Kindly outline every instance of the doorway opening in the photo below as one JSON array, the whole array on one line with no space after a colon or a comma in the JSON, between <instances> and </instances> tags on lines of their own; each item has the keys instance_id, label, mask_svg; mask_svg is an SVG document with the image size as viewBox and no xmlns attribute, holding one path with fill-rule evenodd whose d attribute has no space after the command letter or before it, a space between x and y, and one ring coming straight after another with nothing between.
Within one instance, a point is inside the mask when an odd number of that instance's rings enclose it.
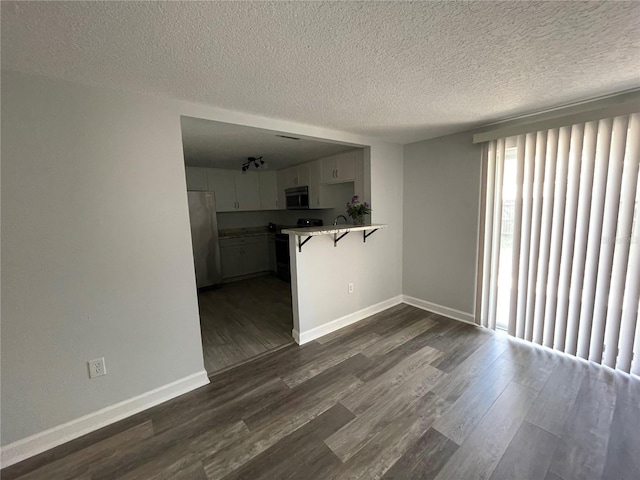
<instances>
[{"instance_id":1,"label":"doorway opening","mask_svg":"<svg viewBox=\"0 0 640 480\"><path fill-rule=\"evenodd\" d=\"M205 367L209 375L246 362L265 353L293 344L293 322L289 236L280 232L284 229L300 226L332 224L344 212L346 203L355 195L364 195L364 150L360 147L295 136L290 134L183 116L181 121L187 192Z\"/></svg>"}]
</instances>

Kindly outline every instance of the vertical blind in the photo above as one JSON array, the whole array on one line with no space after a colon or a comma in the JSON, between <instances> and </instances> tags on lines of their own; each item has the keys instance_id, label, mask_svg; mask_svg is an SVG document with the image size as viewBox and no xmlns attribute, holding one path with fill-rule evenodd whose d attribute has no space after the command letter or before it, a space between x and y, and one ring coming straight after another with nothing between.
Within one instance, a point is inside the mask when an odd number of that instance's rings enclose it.
<instances>
[{"instance_id":1,"label":"vertical blind","mask_svg":"<svg viewBox=\"0 0 640 480\"><path fill-rule=\"evenodd\" d=\"M504 328L511 335L640 376L640 326L638 319L640 304L640 191L639 179L640 155L640 113L492 140L485 148L486 187L480 316L481 325L490 328Z\"/></svg>"}]
</instances>

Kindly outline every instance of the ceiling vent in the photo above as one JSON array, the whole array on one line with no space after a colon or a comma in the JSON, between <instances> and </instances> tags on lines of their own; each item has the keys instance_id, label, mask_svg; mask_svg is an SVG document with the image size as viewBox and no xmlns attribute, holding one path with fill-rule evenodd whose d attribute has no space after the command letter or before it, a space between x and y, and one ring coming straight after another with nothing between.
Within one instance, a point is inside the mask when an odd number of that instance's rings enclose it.
<instances>
[{"instance_id":1,"label":"ceiling vent","mask_svg":"<svg viewBox=\"0 0 640 480\"><path fill-rule=\"evenodd\" d=\"M300 140L300 138L291 136L283 135L275 135L278 137L293 140Z\"/></svg>"}]
</instances>

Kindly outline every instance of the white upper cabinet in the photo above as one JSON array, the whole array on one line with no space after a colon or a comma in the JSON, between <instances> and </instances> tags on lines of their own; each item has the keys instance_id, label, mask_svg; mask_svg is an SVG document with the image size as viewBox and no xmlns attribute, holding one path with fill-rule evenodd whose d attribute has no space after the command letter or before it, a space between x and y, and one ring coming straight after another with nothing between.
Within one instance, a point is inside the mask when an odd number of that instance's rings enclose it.
<instances>
[{"instance_id":1,"label":"white upper cabinet","mask_svg":"<svg viewBox=\"0 0 640 480\"><path fill-rule=\"evenodd\" d=\"M328 204L327 196L325 190L327 188L321 185L321 169L320 160L309 162L308 168L309 205L311 209L324 208L332 208L332 206Z\"/></svg>"},{"instance_id":2,"label":"white upper cabinet","mask_svg":"<svg viewBox=\"0 0 640 480\"><path fill-rule=\"evenodd\" d=\"M322 158L320 161L321 165L321 183L326 184L350 182L355 180L355 155L353 151Z\"/></svg>"},{"instance_id":3,"label":"white upper cabinet","mask_svg":"<svg viewBox=\"0 0 640 480\"><path fill-rule=\"evenodd\" d=\"M309 182L309 169L308 164L302 164L281 170L283 183L282 184L283 188L290 188L300 186L307 186Z\"/></svg>"},{"instance_id":4,"label":"white upper cabinet","mask_svg":"<svg viewBox=\"0 0 640 480\"><path fill-rule=\"evenodd\" d=\"M260 203L259 176L258 172L250 172L234 171L235 181L236 203L236 211L255 211L260 209Z\"/></svg>"},{"instance_id":5,"label":"white upper cabinet","mask_svg":"<svg viewBox=\"0 0 640 480\"><path fill-rule=\"evenodd\" d=\"M295 186L298 185L297 168L295 167L290 167L285 170L285 188L290 188Z\"/></svg>"},{"instance_id":6,"label":"white upper cabinet","mask_svg":"<svg viewBox=\"0 0 640 480\"><path fill-rule=\"evenodd\" d=\"M189 190L201 190L214 192L216 200L216 211L221 212L248 211L255 211L263 209L261 205L260 181L258 172L248 172L244 174L240 171L214 168L196 168L187 170L187 186ZM265 198L272 198L272 204L276 202L275 198L277 194L275 187L275 173L272 173L271 187L265 187L265 191L272 190ZM265 209L272 209L277 208L273 206Z\"/></svg>"},{"instance_id":7,"label":"white upper cabinet","mask_svg":"<svg viewBox=\"0 0 640 480\"><path fill-rule=\"evenodd\" d=\"M309 182L309 164L302 164L295 167L297 173L296 178L296 186L308 186Z\"/></svg>"},{"instance_id":8,"label":"white upper cabinet","mask_svg":"<svg viewBox=\"0 0 640 480\"><path fill-rule=\"evenodd\" d=\"M286 209L286 200L285 189L290 187L287 186L288 176L287 169L283 169L278 171L276 176L277 180L277 188L278 204L278 208L282 210Z\"/></svg>"},{"instance_id":9,"label":"white upper cabinet","mask_svg":"<svg viewBox=\"0 0 640 480\"><path fill-rule=\"evenodd\" d=\"M207 168L189 167L185 168L187 191L208 191L208 185L206 173Z\"/></svg>"},{"instance_id":10,"label":"white upper cabinet","mask_svg":"<svg viewBox=\"0 0 640 480\"><path fill-rule=\"evenodd\" d=\"M277 177L277 173L274 171L270 171L266 172L259 172L259 179L260 201L260 210L274 210L278 208L278 198Z\"/></svg>"},{"instance_id":11,"label":"white upper cabinet","mask_svg":"<svg viewBox=\"0 0 640 480\"><path fill-rule=\"evenodd\" d=\"M338 167L337 155L331 156L320 159L321 173L321 183L326 184L337 183L337 173Z\"/></svg>"},{"instance_id":12,"label":"white upper cabinet","mask_svg":"<svg viewBox=\"0 0 640 480\"><path fill-rule=\"evenodd\" d=\"M222 212L237 211L235 174L238 172L231 170L208 168L206 174L208 185L208 190L216 193L216 208L218 212Z\"/></svg>"}]
</instances>

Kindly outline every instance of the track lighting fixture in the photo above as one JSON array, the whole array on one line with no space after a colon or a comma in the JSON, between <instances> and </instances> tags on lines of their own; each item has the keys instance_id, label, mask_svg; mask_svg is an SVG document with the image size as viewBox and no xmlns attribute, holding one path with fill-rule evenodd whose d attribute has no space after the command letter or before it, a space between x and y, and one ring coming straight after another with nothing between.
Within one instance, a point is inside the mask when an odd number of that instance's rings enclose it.
<instances>
[{"instance_id":1,"label":"track lighting fixture","mask_svg":"<svg viewBox=\"0 0 640 480\"><path fill-rule=\"evenodd\" d=\"M264 161L262 156L258 157L248 157L247 161L242 165L242 172L245 173L249 170L252 165L257 169L262 168L266 168L266 162Z\"/></svg>"}]
</instances>

